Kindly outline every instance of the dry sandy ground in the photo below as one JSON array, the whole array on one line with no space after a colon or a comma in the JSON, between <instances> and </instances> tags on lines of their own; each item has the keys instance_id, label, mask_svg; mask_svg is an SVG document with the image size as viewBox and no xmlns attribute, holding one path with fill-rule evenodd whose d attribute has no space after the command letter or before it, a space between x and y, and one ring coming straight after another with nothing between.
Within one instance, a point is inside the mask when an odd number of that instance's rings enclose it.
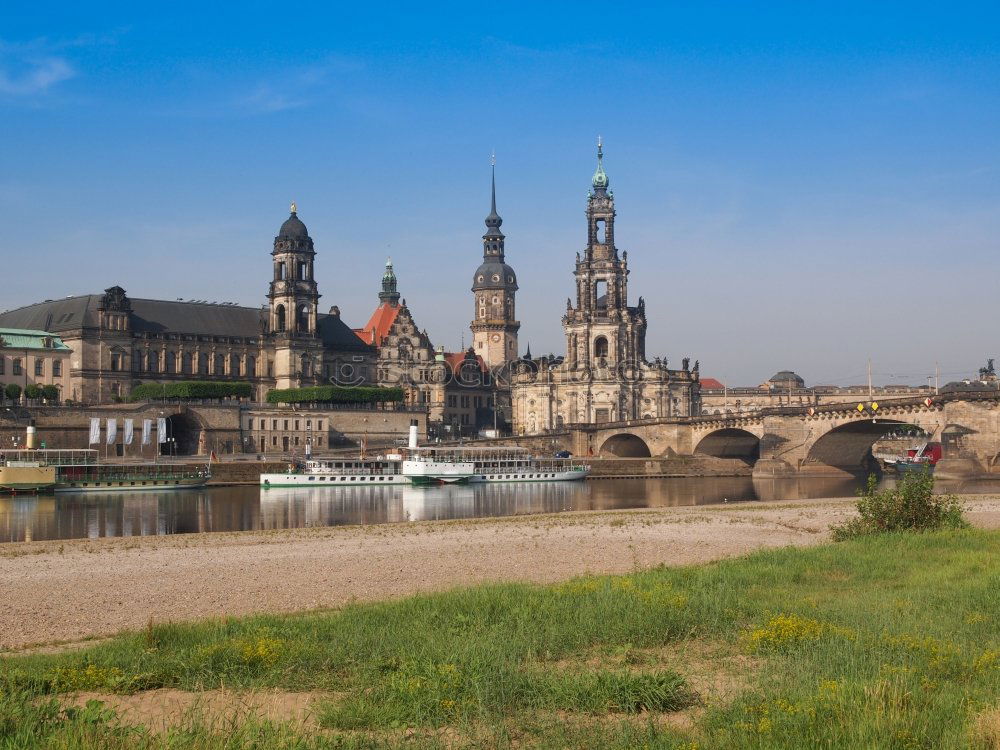
<instances>
[{"instance_id":1,"label":"dry sandy ground","mask_svg":"<svg viewBox=\"0 0 1000 750\"><path fill-rule=\"evenodd\" d=\"M852 498L779 503L688 507L350 527L8 544L0 545L0 650L17 650L32 645L104 636L155 622L334 607L352 600L376 600L488 581L551 582L587 573L618 573L659 564L692 564L745 553L758 548L820 543L828 538L828 528L853 512ZM969 516L975 525L1000 529L1000 497L967 496Z\"/></svg>"}]
</instances>

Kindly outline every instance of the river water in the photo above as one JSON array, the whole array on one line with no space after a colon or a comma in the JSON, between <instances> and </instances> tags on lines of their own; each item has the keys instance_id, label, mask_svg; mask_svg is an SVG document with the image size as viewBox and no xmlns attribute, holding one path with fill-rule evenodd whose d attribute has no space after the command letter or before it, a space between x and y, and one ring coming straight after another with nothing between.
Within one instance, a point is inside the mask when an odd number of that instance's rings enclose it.
<instances>
[{"instance_id":1,"label":"river water","mask_svg":"<svg viewBox=\"0 0 1000 750\"><path fill-rule=\"evenodd\" d=\"M262 490L255 486L212 487L177 491L0 496L0 542L294 528L499 516L567 511L682 506L730 502L853 495L859 484L850 480L804 479L753 481L748 477L711 478L641 479L609 479L569 482L454 485L426 488L403 486L328 488L275 488Z\"/></svg>"},{"instance_id":2,"label":"river water","mask_svg":"<svg viewBox=\"0 0 1000 750\"><path fill-rule=\"evenodd\" d=\"M686 506L728 502L751 502L853 495L861 485L861 480L822 478L752 480L748 477L720 477L716 478L608 479L570 482L455 485L426 488L403 486L328 488L277 488L262 490L255 486L230 486L163 492L88 493L29 496L0 496L0 542L298 528L502 516L569 511ZM949 491L997 491L998 487L941 487Z\"/></svg>"}]
</instances>

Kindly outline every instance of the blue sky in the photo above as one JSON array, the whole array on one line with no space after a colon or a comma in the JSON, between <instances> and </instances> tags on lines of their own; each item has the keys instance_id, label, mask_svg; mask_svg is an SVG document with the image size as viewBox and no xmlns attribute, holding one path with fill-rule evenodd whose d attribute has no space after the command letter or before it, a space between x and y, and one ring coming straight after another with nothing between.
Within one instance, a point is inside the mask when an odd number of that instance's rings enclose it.
<instances>
[{"instance_id":1,"label":"blue sky","mask_svg":"<svg viewBox=\"0 0 1000 750\"><path fill-rule=\"evenodd\" d=\"M490 150L497 152L498 208L504 219L508 259L518 273L522 350L563 352L560 317L572 288L573 258L587 238L583 213L598 133L605 139L606 166L617 201L616 242L630 254L630 297L647 299L649 356L700 358L703 373L736 385L759 383L779 369L795 369L810 383L862 383L869 356L879 382L924 382L938 360L947 380L971 373L1000 349L996 327L1000 233L1000 10L995 3L702 3L630 5L576 2L540 4L169 4L5 4L0 16L0 256L5 260L1 309L120 284L133 296L263 303L270 274L270 245L294 198L315 242L322 309L337 303L350 324L361 326L373 309L385 257L393 256L404 297L434 342L454 349L469 338L472 274L479 262L488 201Z\"/></svg>"}]
</instances>

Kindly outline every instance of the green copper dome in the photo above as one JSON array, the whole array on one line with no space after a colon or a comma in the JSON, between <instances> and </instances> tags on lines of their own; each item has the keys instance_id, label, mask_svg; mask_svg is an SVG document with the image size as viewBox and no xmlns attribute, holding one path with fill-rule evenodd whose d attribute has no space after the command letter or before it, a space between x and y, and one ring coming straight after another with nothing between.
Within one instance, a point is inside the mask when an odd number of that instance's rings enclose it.
<instances>
[{"instance_id":1,"label":"green copper dome","mask_svg":"<svg viewBox=\"0 0 1000 750\"><path fill-rule=\"evenodd\" d=\"M592 184L595 189L607 189L609 182L608 177L603 167L603 154L601 141L599 137L598 142L598 160L597 167L592 179Z\"/></svg>"}]
</instances>

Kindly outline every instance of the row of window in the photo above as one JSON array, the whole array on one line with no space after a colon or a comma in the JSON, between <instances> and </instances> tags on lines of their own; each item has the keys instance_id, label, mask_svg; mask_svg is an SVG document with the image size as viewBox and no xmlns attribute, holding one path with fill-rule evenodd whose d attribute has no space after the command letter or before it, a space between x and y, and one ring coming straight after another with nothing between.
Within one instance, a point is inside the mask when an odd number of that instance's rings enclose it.
<instances>
[{"instance_id":1,"label":"row of window","mask_svg":"<svg viewBox=\"0 0 1000 750\"><path fill-rule=\"evenodd\" d=\"M282 437L281 448L286 451L292 447L296 447L300 446L300 436L291 437L285 436ZM312 440L311 445L321 448L324 443L322 435L317 435ZM266 450L267 442L264 436L259 438L259 449L262 453ZM270 443L271 447L279 448L279 438L272 435Z\"/></svg>"},{"instance_id":2,"label":"row of window","mask_svg":"<svg viewBox=\"0 0 1000 750\"><path fill-rule=\"evenodd\" d=\"M193 354L189 352L182 352L179 357L176 352L170 351L166 352L135 350L132 356L132 371L138 373L145 372L149 373L182 374L208 374L238 376L243 375L256 376L257 358L252 355L247 355L245 360L238 354L225 355L219 354L212 356L206 353ZM111 352L111 371L125 371L126 354L119 352ZM268 361L267 366L268 376L272 375L273 363Z\"/></svg>"},{"instance_id":3,"label":"row of window","mask_svg":"<svg viewBox=\"0 0 1000 750\"><path fill-rule=\"evenodd\" d=\"M463 395L459 396L452 394L448 396L447 405L451 408L480 408L485 404L486 407L492 407L492 399L488 397Z\"/></svg>"},{"instance_id":4,"label":"row of window","mask_svg":"<svg viewBox=\"0 0 1000 750\"><path fill-rule=\"evenodd\" d=\"M257 358L253 355L246 355L245 360L240 354L217 354L182 352L179 357L174 351L133 350L131 372L141 373L192 374L237 377L242 376L257 377ZM367 381L368 372L366 367L356 367L350 364L340 364L339 376L346 379L359 378ZM111 352L110 371L125 371L127 359L123 352ZM304 354L299 364L301 376L313 377L313 361ZM274 362L269 359L266 364L266 377L273 377ZM334 376L334 367L328 364L325 369L325 377Z\"/></svg>"},{"instance_id":5,"label":"row of window","mask_svg":"<svg viewBox=\"0 0 1000 750\"><path fill-rule=\"evenodd\" d=\"M269 419L271 425L270 429L276 432L279 428L279 422L282 426L281 429L285 431L293 430L297 431L301 429L300 426L304 421L305 430L309 431L313 429L313 419L307 419L303 420L297 419ZM324 419L317 419L315 422L315 431L321 431L324 429ZM259 421L259 430L266 430L268 421L262 417ZM251 417L248 428L253 429L254 425L254 421Z\"/></svg>"},{"instance_id":6,"label":"row of window","mask_svg":"<svg viewBox=\"0 0 1000 750\"><path fill-rule=\"evenodd\" d=\"M36 358L34 361L34 373L35 377L45 377L48 360L44 358ZM11 375L17 376L24 374L24 368L22 358L18 357L11 357ZM62 376L63 368L63 362L59 359L51 361L51 374L54 379ZM0 356L0 375L6 375L6 357Z\"/></svg>"}]
</instances>

